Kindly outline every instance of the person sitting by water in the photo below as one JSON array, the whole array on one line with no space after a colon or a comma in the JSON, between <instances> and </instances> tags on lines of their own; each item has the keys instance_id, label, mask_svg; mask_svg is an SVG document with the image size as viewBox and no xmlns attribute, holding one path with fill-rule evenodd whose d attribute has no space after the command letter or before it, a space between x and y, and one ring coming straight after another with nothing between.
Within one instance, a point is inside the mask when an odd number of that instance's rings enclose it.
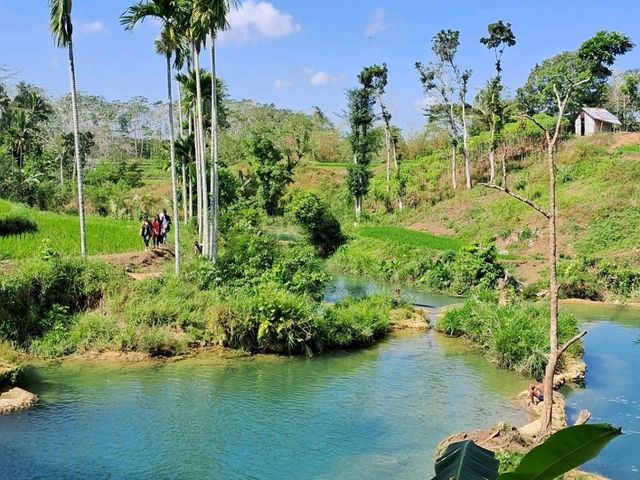
<instances>
[{"instance_id":1,"label":"person sitting by water","mask_svg":"<svg viewBox=\"0 0 640 480\"><path fill-rule=\"evenodd\" d=\"M537 385L530 385L529 391L531 403L534 405L539 403L544 400L544 386L540 379L537 379Z\"/></svg>"}]
</instances>

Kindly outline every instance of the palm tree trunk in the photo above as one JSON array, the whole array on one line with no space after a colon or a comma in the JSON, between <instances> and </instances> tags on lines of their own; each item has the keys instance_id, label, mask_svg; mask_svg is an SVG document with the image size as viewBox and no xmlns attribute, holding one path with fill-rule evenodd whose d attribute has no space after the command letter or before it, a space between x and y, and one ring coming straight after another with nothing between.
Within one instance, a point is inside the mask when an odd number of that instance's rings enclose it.
<instances>
[{"instance_id":1,"label":"palm tree trunk","mask_svg":"<svg viewBox=\"0 0 640 480\"><path fill-rule=\"evenodd\" d=\"M451 159L452 165L451 164L452 180L452 186L454 190L457 189L456 165L457 161L456 160L456 146L452 145Z\"/></svg>"},{"instance_id":2,"label":"palm tree trunk","mask_svg":"<svg viewBox=\"0 0 640 480\"><path fill-rule=\"evenodd\" d=\"M74 155L77 174L78 196L78 206L80 225L80 242L81 256L87 257L86 230L84 204L83 174L80 154L79 139L79 124L77 106L77 98L73 44L70 36L68 47L69 66L70 70L71 93L72 115L74 139Z\"/></svg>"},{"instance_id":3,"label":"palm tree trunk","mask_svg":"<svg viewBox=\"0 0 640 480\"><path fill-rule=\"evenodd\" d=\"M194 59L194 63L196 82L196 129L199 133L199 140L200 158L201 162L200 167L202 188L201 186L202 198L202 240L204 252L210 252L209 233L209 201L207 185L205 146L205 139L203 122L202 101L201 75L200 72L199 53L196 49Z\"/></svg>"},{"instance_id":4,"label":"palm tree trunk","mask_svg":"<svg viewBox=\"0 0 640 480\"><path fill-rule=\"evenodd\" d=\"M187 223L189 219L187 197L187 180L186 167L186 163L183 158L181 164L182 188L183 215L183 223Z\"/></svg>"},{"instance_id":5,"label":"palm tree trunk","mask_svg":"<svg viewBox=\"0 0 640 480\"><path fill-rule=\"evenodd\" d=\"M466 115L466 110L464 98L462 100L462 113L463 135L463 154L465 165L465 169L466 185L467 189L471 189L472 185L471 181L470 162L468 147L468 133Z\"/></svg>"},{"instance_id":6,"label":"palm tree trunk","mask_svg":"<svg viewBox=\"0 0 640 480\"><path fill-rule=\"evenodd\" d=\"M174 248L175 260L175 272L177 276L180 272L180 256L179 213L177 191L177 182L175 152L174 125L174 117L172 93L171 55L166 55L167 77L167 87L169 106L170 155L171 167L172 195L174 226L174 234L175 244Z\"/></svg>"},{"instance_id":7,"label":"palm tree trunk","mask_svg":"<svg viewBox=\"0 0 640 480\"><path fill-rule=\"evenodd\" d=\"M211 37L211 45L210 47L211 57L212 87L211 100L211 182L212 202L210 232L210 253L213 263L216 263L217 251L218 227L219 205L219 188L218 165L218 122L217 99L217 85L216 72L215 49L216 32L212 29L210 33Z\"/></svg>"}]
</instances>

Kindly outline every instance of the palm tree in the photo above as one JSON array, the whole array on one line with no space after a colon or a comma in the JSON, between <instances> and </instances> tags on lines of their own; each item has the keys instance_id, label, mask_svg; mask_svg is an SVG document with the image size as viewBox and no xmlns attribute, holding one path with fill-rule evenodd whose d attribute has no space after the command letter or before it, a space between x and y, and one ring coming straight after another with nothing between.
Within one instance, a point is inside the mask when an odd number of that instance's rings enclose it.
<instances>
[{"instance_id":1,"label":"palm tree","mask_svg":"<svg viewBox=\"0 0 640 480\"><path fill-rule=\"evenodd\" d=\"M167 71L167 87L169 107L170 146L171 172L175 246L175 271L178 275L180 271L180 236L176 170L174 136L174 118L172 91L172 70L171 59L174 53L181 50L182 41L175 23L178 15L179 4L174 0L154 0L147 2L141 2L129 8L121 17L121 24L128 30L132 30L136 24L148 17L158 18L163 24L161 35L156 42L156 52L165 56Z\"/></svg>"},{"instance_id":2,"label":"palm tree","mask_svg":"<svg viewBox=\"0 0 640 480\"><path fill-rule=\"evenodd\" d=\"M211 177L212 208L211 213L209 248L208 252L215 264L217 253L219 198L218 165L218 117L216 93L217 93L216 83L215 40L219 31L223 31L229 28L228 15L232 8L237 8L239 0L196 0L196 16L210 36L211 69L212 73L211 78Z\"/></svg>"},{"instance_id":3,"label":"palm tree","mask_svg":"<svg viewBox=\"0 0 640 480\"><path fill-rule=\"evenodd\" d=\"M49 0L50 12L50 27L56 46L62 48L67 46L69 59L71 90L72 113L74 140L74 153L77 172L78 192L78 206L80 222L80 228L81 256L86 257L87 255L83 181L82 166L80 156L76 82L72 35L73 31L73 27L71 19L72 0Z\"/></svg>"}]
</instances>

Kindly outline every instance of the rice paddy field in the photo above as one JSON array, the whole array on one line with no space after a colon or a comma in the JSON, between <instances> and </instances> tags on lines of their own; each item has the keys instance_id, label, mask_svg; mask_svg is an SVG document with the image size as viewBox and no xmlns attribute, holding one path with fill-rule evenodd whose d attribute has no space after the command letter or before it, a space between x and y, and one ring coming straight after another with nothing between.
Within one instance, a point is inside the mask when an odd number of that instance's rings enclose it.
<instances>
[{"instance_id":1,"label":"rice paddy field","mask_svg":"<svg viewBox=\"0 0 640 480\"><path fill-rule=\"evenodd\" d=\"M451 237L444 237L432 235L428 233L411 230L405 228L390 226L366 226L359 229L359 234L364 237L382 241L393 244L421 249L426 249L444 251L448 250L455 251L459 250L465 243L459 239Z\"/></svg>"},{"instance_id":2,"label":"rice paddy field","mask_svg":"<svg viewBox=\"0 0 640 480\"><path fill-rule=\"evenodd\" d=\"M24 259L40 255L43 247L47 246L57 252L67 255L80 254L80 240L79 219L77 215L66 215L39 211L9 202L4 200L0 200L0 218L15 216L26 217L36 222L38 228L36 232L0 236L0 260L15 259ZM139 225L137 221L115 219L93 216L87 216L86 222L87 238L87 246L89 255L99 255L113 253L118 253L141 250L142 242L139 236Z\"/></svg>"}]
</instances>

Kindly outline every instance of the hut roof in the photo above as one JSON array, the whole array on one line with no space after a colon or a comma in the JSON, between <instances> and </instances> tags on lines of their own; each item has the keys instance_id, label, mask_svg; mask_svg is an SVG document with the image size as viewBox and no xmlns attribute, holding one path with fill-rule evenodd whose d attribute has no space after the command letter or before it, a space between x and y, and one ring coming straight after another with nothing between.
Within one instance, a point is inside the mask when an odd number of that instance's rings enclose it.
<instances>
[{"instance_id":1,"label":"hut roof","mask_svg":"<svg viewBox=\"0 0 640 480\"><path fill-rule=\"evenodd\" d=\"M594 119L613 124L617 125L621 125L621 123L616 116L611 113L606 109L602 108L583 107L582 110L587 114Z\"/></svg>"}]
</instances>

